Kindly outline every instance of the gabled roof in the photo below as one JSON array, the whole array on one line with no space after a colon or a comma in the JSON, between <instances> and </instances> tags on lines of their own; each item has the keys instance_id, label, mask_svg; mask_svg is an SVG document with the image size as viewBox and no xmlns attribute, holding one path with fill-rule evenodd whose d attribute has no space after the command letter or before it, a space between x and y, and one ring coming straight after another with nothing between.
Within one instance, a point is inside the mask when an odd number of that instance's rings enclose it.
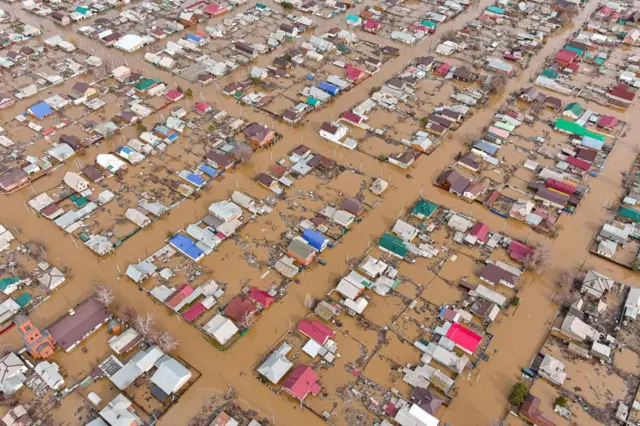
<instances>
[{"instance_id":1,"label":"gabled roof","mask_svg":"<svg viewBox=\"0 0 640 426\"><path fill-rule=\"evenodd\" d=\"M324 345L327 341L335 336L336 332L331 328L318 320L310 321L306 319L302 319L298 324L298 330L303 334L319 343L319 344Z\"/></svg>"},{"instance_id":2,"label":"gabled roof","mask_svg":"<svg viewBox=\"0 0 640 426\"><path fill-rule=\"evenodd\" d=\"M282 388L284 389L294 397L301 401L303 401L309 393L316 395L320 392L321 388L317 381L318 377L311 367L304 365L298 365L290 375L286 378L282 384Z\"/></svg>"},{"instance_id":3,"label":"gabled roof","mask_svg":"<svg viewBox=\"0 0 640 426\"><path fill-rule=\"evenodd\" d=\"M474 354L482 340L482 337L469 329L457 323L453 323L448 330L446 334L446 337L455 343L460 348L472 354Z\"/></svg>"},{"instance_id":4,"label":"gabled roof","mask_svg":"<svg viewBox=\"0 0 640 426\"><path fill-rule=\"evenodd\" d=\"M248 296L254 301L258 303L264 307L268 307L274 300L273 296L269 295L269 293L263 290L256 287L251 287L248 292Z\"/></svg>"},{"instance_id":5,"label":"gabled roof","mask_svg":"<svg viewBox=\"0 0 640 426\"><path fill-rule=\"evenodd\" d=\"M228 304L225 308L224 312L226 315L237 323L241 323L254 314L258 310L256 306L250 298L239 295L233 298Z\"/></svg>"}]
</instances>

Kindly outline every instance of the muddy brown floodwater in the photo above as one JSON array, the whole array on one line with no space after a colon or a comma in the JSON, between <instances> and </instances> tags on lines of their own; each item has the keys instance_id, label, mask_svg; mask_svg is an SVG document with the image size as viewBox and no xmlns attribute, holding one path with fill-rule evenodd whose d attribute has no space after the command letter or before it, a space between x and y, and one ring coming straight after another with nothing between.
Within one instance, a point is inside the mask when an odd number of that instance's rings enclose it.
<instances>
[{"instance_id":1,"label":"muddy brown floodwater","mask_svg":"<svg viewBox=\"0 0 640 426\"><path fill-rule=\"evenodd\" d=\"M251 367L289 327L291 321L297 321L307 313L302 303L306 292L320 299L335 283L336 277L347 271L346 256L357 256L392 224L401 209L408 207L422 190L425 198L454 209L467 212L494 229L503 229L508 234L531 241L544 239L523 224L507 222L478 205L470 205L433 187L431 183L454 154L464 150L463 144L454 135L428 157L422 156L410 172L415 179L409 180L397 169L366 158L356 165L365 173L390 179L393 186L385 195L383 203L367 214L363 226L356 226L341 243L323 255L327 265L306 272L300 284L293 284L282 302L265 311L263 319L228 352L218 352L206 342L198 331L170 314L119 274L127 265L144 257L146 246L151 250L163 243L167 230L174 230L205 214L210 203L227 197L235 187L235 178L222 181L205 190L198 201L186 200L166 218L155 223L132 243L124 244L110 257L99 260L85 247L78 248L51 223L25 213L24 203L33 196L29 187L2 199L0 223L21 228L20 239L44 241L52 261L69 266L73 273L71 283L62 288L50 302L37 309L32 316L37 325L45 325L86 296L95 281L106 282L114 288L119 304L131 304L139 311L153 312L159 326L173 331L181 339L178 354L204 374L188 392L160 421L160 425L184 425L210 397L231 387L239 398L280 425L323 425L318 417L268 390L252 377ZM520 293L521 303L515 313L503 316L491 329L495 337L490 347L490 361L481 363L479 372L469 380L458 378L459 393L445 413L442 424L461 425L485 425L505 411L506 397L522 366L527 365L545 338L557 308L550 300L554 290L554 279L563 269L582 266L591 267L631 285L638 285L637 277L600 259L589 256L588 250L596 224L602 224L607 212L603 207L604 200L621 194L620 170L627 170L636 155L636 143L631 139L638 123L632 122L627 137L619 141L607 161L607 169L596 178L588 178L591 191L573 216L563 215L560 221L565 228L558 239L548 242L553 251L554 266L543 276L525 275L525 284ZM401 46L401 55L385 63L380 72L335 101L330 107L312 114L304 127L294 129L237 104L217 91L226 82L240 77L241 69L218 84L203 88L156 69L140 59L140 55L128 55L106 49L91 40L15 9L16 15L25 22L45 26L47 33L71 37L86 50L121 64L126 60L131 68L202 94L207 101L231 114L267 124L285 136L268 152L257 153L253 160L254 166L246 165L236 172L247 186L258 164L264 169L275 158L279 158L302 141L316 151L330 157L334 155L334 146L316 136L319 126L366 97L372 87L380 85L416 57L431 53L429 49L436 46L437 34L413 47ZM464 133L466 129L482 128L497 110L505 95L526 85L533 72L545 58L561 45L572 29L564 29L553 36L518 78L512 79L500 95L494 96L488 106L474 114L456 135ZM214 271L221 270L241 281L245 267L236 265L232 256L223 263L217 251L201 262ZM439 33L452 29L460 29L494 0L481 0L478 4L438 29ZM51 186L73 165L67 164L42 183L33 184L37 192ZM597 3L592 0L574 20L576 29L595 9ZM336 22L320 20L316 35L334 26ZM351 154L340 151L340 163L349 163ZM269 55L257 59L257 65L264 65L272 59ZM636 105L625 113L632 116L640 113ZM104 144L96 151L106 152L110 149ZM72 412L67 420L74 425Z\"/></svg>"}]
</instances>

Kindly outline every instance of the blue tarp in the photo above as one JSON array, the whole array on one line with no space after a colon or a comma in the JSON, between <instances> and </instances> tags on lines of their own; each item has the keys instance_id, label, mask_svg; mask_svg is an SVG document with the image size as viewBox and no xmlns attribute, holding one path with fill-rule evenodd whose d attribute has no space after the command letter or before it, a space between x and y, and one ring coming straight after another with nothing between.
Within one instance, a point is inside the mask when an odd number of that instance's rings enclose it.
<instances>
[{"instance_id":1,"label":"blue tarp","mask_svg":"<svg viewBox=\"0 0 640 426\"><path fill-rule=\"evenodd\" d=\"M187 180L197 186L200 186L207 182L199 175L193 173L189 173L186 177Z\"/></svg>"},{"instance_id":2,"label":"blue tarp","mask_svg":"<svg viewBox=\"0 0 640 426\"><path fill-rule=\"evenodd\" d=\"M131 148L127 146L124 146L120 148L120 152L122 153L129 154L136 152L136 151Z\"/></svg>"},{"instance_id":3,"label":"blue tarp","mask_svg":"<svg viewBox=\"0 0 640 426\"><path fill-rule=\"evenodd\" d=\"M592 149L600 151L603 148L604 142L590 137L588 136L584 136L581 142L581 145Z\"/></svg>"},{"instance_id":4,"label":"blue tarp","mask_svg":"<svg viewBox=\"0 0 640 426\"><path fill-rule=\"evenodd\" d=\"M179 136L179 135L175 133L170 135L165 139L167 139L172 142L176 140Z\"/></svg>"},{"instance_id":5,"label":"blue tarp","mask_svg":"<svg viewBox=\"0 0 640 426\"><path fill-rule=\"evenodd\" d=\"M171 133L171 131L168 127L161 125L157 125L154 129L155 132L160 134L161 135L166 137L167 136Z\"/></svg>"},{"instance_id":6,"label":"blue tarp","mask_svg":"<svg viewBox=\"0 0 640 426\"><path fill-rule=\"evenodd\" d=\"M208 175L212 177L216 177L219 173L217 170L209 166L203 164L199 166L199 170Z\"/></svg>"},{"instance_id":7,"label":"blue tarp","mask_svg":"<svg viewBox=\"0 0 640 426\"><path fill-rule=\"evenodd\" d=\"M491 6L486 9L490 12L491 12L502 15L503 14L505 13L504 9L496 7L497 6Z\"/></svg>"},{"instance_id":8,"label":"blue tarp","mask_svg":"<svg viewBox=\"0 0 640 426\"><path fill-rule=\"evenodd\" d=\"M192 34L188 34L187 37L188 39L193 41L197 43L200 43L202 41L202 37L200 37L196 35Z\"/></svg>"},{"instance_id":9,"label":"blue tarp","mask_svg":"<svg viewBox=\"0 0 640 426\"><path fill-rule=\"evenodd\" d=\"M30 113L39 119L43 119L49 115L53 114L53 111L46 102L41 102L39 103L34 105L29 108L28 111Z\"/></svg>"},{"instance_id":10,"label":"blue tarp","mask_svg":"<svg viewBox=\"0 0 640 426\"><path fill-rule=\"evenodd\" d=\"M328 245L329 239L319 232L310 229L306 229L302 236L310 245L319 251L321 251Z\"/></svg>"},{"instance_id":11,"label":"blue tarp","mask_svg":"<svg viewBox=\"0 0 640 426\"><path fill-rule=\"evenodd\" d=\"M328 93L333 96L335 96L340 93L340 88L334 85L327 82L319 82L317 86L320 89Z\"/></svg>"},{"instance_id":12,"label":"blue tarp","mask_svg":"<svg viewBox=\"0 0 640 426\"><path fill-rule=\"evenodd\" d=\"M194 241L187 237L181 234L177 234L170 239L169 243L175 248L193 260L196 261L200 260L204 255L204 253L201 249L197 247Z\"/></svg>"},{"instance_id":13,"label":"blue tarp","mask_svg":"<svg viewBox=\"0 0 640 426\"><path fill-rule=\"evenodd\" d=\"M492 156L500 149L497 145L491 144L483 140L479 140L473 144L473 148L484 152Z\"/></svg>"}]
</instances>

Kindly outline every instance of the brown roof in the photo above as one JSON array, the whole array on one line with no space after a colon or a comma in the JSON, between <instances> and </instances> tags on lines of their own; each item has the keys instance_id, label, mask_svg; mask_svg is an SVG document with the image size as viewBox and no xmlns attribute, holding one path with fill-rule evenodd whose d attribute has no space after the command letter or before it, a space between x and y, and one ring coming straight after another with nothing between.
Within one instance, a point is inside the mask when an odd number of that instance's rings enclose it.
<instances>
[{"instance_id":1,"label":"brown roof","mask_svg":"<svg viewBox=\"0 0 640 426\"><path fill-rule=\"evenodd\" d=\"M108 309L96 299L90 298L82 302L71 311L58 319L48 328L52 336L58 345L66 350L70 349L94 331L100 325L107 321L111 315Z\"/></svg>"},{"instance_id":2,"label":"brown roof","mask_svg":"<svg viewBox=\"0 0 640 426\"><path fill-rule=\"evenodd\" d=\"M530 394L526 397L525 401L520 409L520 414L529 420L535 423L536 426L555 426L555 423L545 418L540 411L539 408L541 401L540 399Z\"/></svg>"},{"instance_id":3,"label":"brown roof","mask_svg":"<svg viewBox=\"0 0 640 426\"><path fill-rule=\"evenodd\" d=\"M235 161L226 155L213 151L209 151L209 152L205 154L205 158L206 158L211 161L216 163L219 167L225 168L229 166Z\"/></svg>"},{"instance_id":4,"label":"brown roof","mask_svg":"<svg viewBox=\"0 0 640 426\"><path fill-rule=\"evenodd\" d=\"M98 182L104 178L103 173L96 167L92 165L88 165L82 169L82 173L93 182Z\"/></svg>"},{"instance_id":5,"label":"brown roof","mask_svg":"<svg viewBox=\"0 0 640 426\"><path fill-rule=\"evenodd\" d=\"M589 162L593 162L597 156L597 152L592 150L584 149L582 149L582 148L578 150L577 157L581 159Z\"/></svg>"},{"instance_id":6,"label":"brown roof","mask_svg":"<svg viewBox=\"0 0 640 426\"><path fill-rule=\"evenodd\" d=\"M291 154L294 154L299 156L303 156L311 152L311 149L305 145L299 145L291 151Z\"/></svg>"},{"instance_id":7,"label":"brown roof","mask_svg":"<svg viewBox=\"0 0 640 426\"><path fill-rule=\"evenodd\" d=\"M328 122L323 122L323 124L321 126L321 130L325 131L331 134L335 134L337 132L338 128L338 127Z\"/></svg>"},{"instance_id":8,"label":"brown roof","mask_svg":"<svg viewBox=\"0 0 640 426\"><path fill-rule=\"evenodd\" d=\"M464 80L468 80L473 78L473 73L463 67L457 67L454 72L453 76Z\"/></svg>"},{"instance_id":9,"label":"brown roof","mask_svg":"<svg viewBox=\"0 0 640 426\"><path fill-rule=\"evenodd\" d=\"M429 414L434 415L442 403L443 401L426 388L416 387L413 392L411 396L412 401L416 404L421 408L429 413Z\"/></svg>"},{"instance_id":10,"label":"brown roof","mask_svg":"<svg viewBox=\"0 0 640 426\"><path fill-rule=\"evenodd\" d=\"M277 180L265 173L261 173L256 176L256 181L261 184L267 187L270 187L273 182Z\"/></svg>"},{"instance_id":11,"label":"brown roof","mask_svg":"<svg viewBox=\"0 0 640 426\"><path fill-rule=\"evenodd\" d=\"M0 176L0 188L7 190L12 189L11 187L16 185L24 181L25 183L28 179L28 175L25 171L17 167L15 167L8 170Z\"/></svg>"},{"instance_id":12,"label":"brown roof","mask_svg":"<svg viewBox=\"0 0 640 426\"><path fill-rule=\"evenodd\" d=\"M361 215L364 211L364 207L357 199L348 197L341 202L340 208L346 211L355 215Z\"/></svg>"},{"instance_id":13,"label":"brown roof","mask_svg":"<svg viewBox=\"0 0 640 426\"><path fill-rule=\"evenodd\" d=\"M73 90L78 93L84 95L84 94L90 87L90 85L88 83L84 82L78 82L76 83L75 83L72 89Z\"/></svg>"}]
</instances>

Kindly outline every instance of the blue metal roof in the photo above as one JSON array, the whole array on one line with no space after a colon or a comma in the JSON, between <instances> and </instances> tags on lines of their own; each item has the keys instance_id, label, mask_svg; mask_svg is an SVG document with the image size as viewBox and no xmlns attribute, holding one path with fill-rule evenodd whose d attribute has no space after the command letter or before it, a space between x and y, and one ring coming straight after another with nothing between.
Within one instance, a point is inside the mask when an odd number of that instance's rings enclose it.
<instances>
[{"instance_id":1,"label":"blue metal roof","mask_svg":"<svg viewBox=\"0 0 640 426\"><path fill-rule=\"evenodd\" d=\"M186 178L187 178L187 180L197 186L199 186L203 185L206 181L199 175L193 173L189 173Z\"/></svg>"},{"instance_id":2,"label":"blue metal roof","mask_svg":"<svg viewBox=\"0 0 640 426\"><path fill-rule=\"evenodd\" d=\"M473 144L473 148L477 149L486 153L493 156L499 149L499 147L493 144L491 144L483 140L479 140Z\"/></svg>"},{"instance_id":3,"label":"blue metal roof","mask_svg":"<svg viewBox=\"0 0 640 426\"><path fill-rule=\"evenodd\" d=\"M178 250L193 260L197 261L203 257L204 253L201 249L197 247L194 241L187 237L181 234L177 234L170 239L169 243Z\"/></svg>"},{"instance_id":4,"label":"blue metal roof","mask_svg":"<svg viewBox=\"0 0 640 426\"><path fill-rule=\"evenodd\" d=\"M188 34L187 37L188 39L198 43L202 40L202 37L200 37L196 35L192 34Z\"/></svg>"},{"instance_id":5,"label":"blue metal roof","mask_svg":"<svg viewBox=\"0 0 640 426\"><path fill-rule=\"evenodd\" d=\"M325 237L322 233L310 229L306 229L302 236L310 245L319 251L321 251L325 248L329 241L327 237Z\"/></svg>"},{"instance_id":6,"label":"blue metal roof","mask_svg":"<svg viewBox=\"0 0 640 426\"><path fill-rule=\"evenodd\" d=\"M46 117L51 114L53 114L53 111L47 103L43 101L30 107L28 110L31 114L33 114L36 118L41 119Z\"/></svg>"},{"instance_id":7,"label":"blue metal roof","mask_svg":"<svg viewBox=\"0 0 640 426\"><path fill-rule=\"evenodd\" d=\"M199 166L199 170L208 175L212 177L216 177L219 173L217 170L209 166L203 164Z\"/></svg>"},{"instance_id":8,"label":"blue metal roof","mask_svg":"<svg viewBox=\"0 0 640 426\"><path fill-rule=\"evenodd\" d=\"M340 88L334 85L327 82L322 82L322 81L318 83L317 87L322 90L332 95L336 95L340 92Z\"/></svg>"},{"instance_id":9,"label":"blue metal roof","mask_svg":"<svg viewBox=\"0 0 640 426\"><path fill-rule=\"evenodd\" d=\"M602 148L604 144L604 142L590 137L588 136L584 136L580 144L586 147L600 151Z\"/></svg>"}]
</instances>

